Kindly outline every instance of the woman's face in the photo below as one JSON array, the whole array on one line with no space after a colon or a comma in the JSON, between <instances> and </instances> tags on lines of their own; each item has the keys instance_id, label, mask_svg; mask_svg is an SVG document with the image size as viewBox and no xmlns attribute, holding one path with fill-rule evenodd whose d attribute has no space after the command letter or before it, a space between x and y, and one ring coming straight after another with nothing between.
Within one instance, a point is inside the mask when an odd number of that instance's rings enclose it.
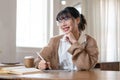
<instances>
[{"instance_id":1,"label":"woman's face","mask_svg":"<svg viewBox=\"0 0 120 80\"><path fill-rule=\"evenodd\" d=\"M78 20L74 18L65 18L58 22L59 25L58 25L62 31L66 34L70 32L74 33L74 32L78 31Z\"/></svg>"}]
</instances>

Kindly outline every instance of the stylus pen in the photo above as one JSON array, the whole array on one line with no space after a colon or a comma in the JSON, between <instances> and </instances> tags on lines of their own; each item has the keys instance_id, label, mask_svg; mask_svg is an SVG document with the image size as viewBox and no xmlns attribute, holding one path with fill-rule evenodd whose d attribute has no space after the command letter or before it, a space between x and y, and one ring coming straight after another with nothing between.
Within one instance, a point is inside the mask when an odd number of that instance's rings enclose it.
<instances>
[{"instance_id":1,"label":"stylus pen","mask_svg":"<svg viewBox=\"0 0 120 80\"><path fill-rule=\"evenodd\" d=\"M46 62L44 58L37 52L36 53L40 58ZM49 69L53 69L49 66L48 64Z\"/></svg>"},{"instance_id":2,"label":"stylus pen","mask_svg":"<svg viewBox=\"0 0 120 80\"><path fill-rule=\"evenodd\" d=\"M36 53L40 58L46 62L44 58L37 52Z\"/></svg>"}]
</instances>

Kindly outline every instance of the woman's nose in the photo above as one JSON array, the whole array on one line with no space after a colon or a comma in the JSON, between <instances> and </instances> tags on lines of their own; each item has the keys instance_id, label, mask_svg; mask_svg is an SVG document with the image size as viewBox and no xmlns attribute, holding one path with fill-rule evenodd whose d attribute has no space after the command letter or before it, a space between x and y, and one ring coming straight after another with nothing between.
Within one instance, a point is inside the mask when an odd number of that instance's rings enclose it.
<instances>
[{"instance_id":1,"label":"woman's nose","mask_svg":"<svg viewBox=\"0 0 120 80\"><path fill-rule=\"evenodd\" d=\"M62 20L62 25L66 25L66 21L64 20Z\"/></svg>"}]
</instances>

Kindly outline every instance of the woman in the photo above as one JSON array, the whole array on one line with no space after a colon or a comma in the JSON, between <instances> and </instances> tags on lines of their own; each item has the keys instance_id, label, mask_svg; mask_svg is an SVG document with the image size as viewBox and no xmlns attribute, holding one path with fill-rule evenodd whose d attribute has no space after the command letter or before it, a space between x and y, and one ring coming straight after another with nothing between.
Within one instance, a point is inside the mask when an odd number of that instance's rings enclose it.
<instances>
[{"instance_id":1,"label":"woman","mask_svg":"<svg viewBox=\"0 0 120 80\"><path fill-rule=\"evenodd\" d=\"M77 10L73 7L66 7L66 8L59 12L56 18L57 24L64 33L63 35L58 35L51 38L47 46L42 49L40 53L40 55L46 60L42 60L39 56L35 61L35 67L43 70L46 69L56 69L79 70L89 70L94 67L94 66L97 62L98 58L98 48L95 40L90 36L84 33L85 28L86 24L86 21L83 15L81 14L79 14L78 10Z\"/></svg>"}]
</instances>

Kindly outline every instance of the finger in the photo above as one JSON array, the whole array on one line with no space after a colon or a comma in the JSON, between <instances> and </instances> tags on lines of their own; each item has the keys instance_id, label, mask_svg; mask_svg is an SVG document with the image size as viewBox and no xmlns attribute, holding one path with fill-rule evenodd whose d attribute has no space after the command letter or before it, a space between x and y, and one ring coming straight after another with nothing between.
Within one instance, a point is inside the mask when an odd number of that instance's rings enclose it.
<instances>
[{"instance_id":1,"label":"finger","mask_svg":"<svg viewBox=\"0 0 120 80\"><path fill-rule=\"evenodd\" d=\"M41 64L41 62L38 66L39 69L43 69L42 70L47 68L47 65L45 64Z\"/></svg>"},{"instance_id":2,"label":"finger","mask_svg":"<svg viewBox=\"0 0 120 80\"><path fill-rule=\"evenodd\" d=\"M38 65L38 68L41 69L45 69L47 67L46 64L47 66L46 61L42 60L41 60Z\"/></svg>"}]
</instances>

